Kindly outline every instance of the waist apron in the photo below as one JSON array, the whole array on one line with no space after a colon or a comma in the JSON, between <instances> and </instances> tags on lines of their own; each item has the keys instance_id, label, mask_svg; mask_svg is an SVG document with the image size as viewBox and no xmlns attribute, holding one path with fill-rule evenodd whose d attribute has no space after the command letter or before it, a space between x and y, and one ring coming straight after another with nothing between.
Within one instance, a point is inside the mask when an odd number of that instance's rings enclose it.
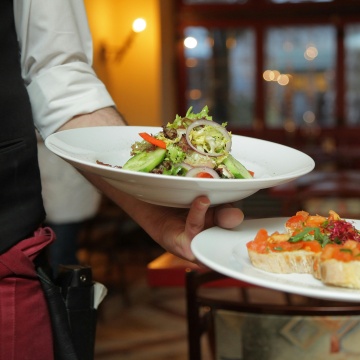
<instances>
[{"instance_id":1,"label":"waist apron","mask_svg":"<svg viewBox=\"0 0 360 360\"><path fill-rule=\"evenodd\" d=\"M13 0L0 0L0 46L1 50L0 63L0 284L0 360L52 360L54 356L51 325L48 309L43 292L35 271L34 260L42 249L53 240L54 236L50 229L41 229L40 226L45 216L41 195L41 185L37 157L37 144L30 103L20 70L19 49L14 23Z\"/></svg>"},{"instance_id":2,"label":"waist apron","mask_svg":"<svg viewBox=\"0 0 360 360\"><path fill-rule=\"evenodd\" d=\"M54 234L50 228L41 228L35 232L33 236L18 243L5 253L0 256L0 321L1 325L0 334L0 360L53 360L53 348L51 323L44 294L37 276L33 261L45 247L54 240Z\"/></svg>"}]
</instances>

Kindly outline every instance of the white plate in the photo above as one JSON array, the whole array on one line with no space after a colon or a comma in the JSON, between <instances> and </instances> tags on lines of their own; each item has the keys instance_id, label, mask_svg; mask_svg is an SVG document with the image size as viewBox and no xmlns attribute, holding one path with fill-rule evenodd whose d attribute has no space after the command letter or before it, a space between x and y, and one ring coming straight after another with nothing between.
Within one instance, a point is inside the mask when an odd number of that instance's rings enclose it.
<instances>
[{"instance_id":1,"label":"white plate","mask_svg":"<svg viewBox=\"0 0 360 360\"><path fill-rule=\"evenodd\" d=\"M113 168L97 164L97 160L108 164L122 166L130 157L131 145L136 141L142 140L138 134L144 132L155 134L162 130L158 127L102 127L82 128L55 133L46 139L45 144L50 150L72 164L79 169L100 175L114 186L146 202L173 207L188 207L195 198L201 195L207 195L213 205L237 201L249 196L261 189L275 186L292 180L313 170L315 163L309 156L297 150L281 145L257 139L234 135L231 153L249 169L255 172L255 179L205 179L180 177L143 173Z\"/></svg>"},{"instance_id":2,"label":"white plate","mask_svg":"<svg viewBox=\"0 0 360 360\"><path fill-rule=\"evenodd\" d=\"M247 242L253 240L257 232L260 228L264 228L271 232L278 230L283 232L285 221L289 218L269 218L267 219L246 220L237 229L231 230L225 230L217 227L211 228L202 232L194 238L191 245L194 254L198 260L208 267L218 272L233 278L253 284L264 287L296 294L323 299L331 300L356 302L360 301L360 290L356 290L337 287L327 286L309 274L276 274L263 271L254 267L251 263L248 256L246 245ZM360 226L360 220L352 220L358 229Z\"/></svg>"}]
</instances>

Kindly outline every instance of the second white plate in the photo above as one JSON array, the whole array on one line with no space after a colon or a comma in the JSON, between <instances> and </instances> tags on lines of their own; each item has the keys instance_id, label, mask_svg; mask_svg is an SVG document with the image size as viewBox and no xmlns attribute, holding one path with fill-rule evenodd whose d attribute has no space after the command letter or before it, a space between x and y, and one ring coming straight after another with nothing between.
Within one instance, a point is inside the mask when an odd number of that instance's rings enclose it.
<instances>
[{"instance_id":1,"label":"second white plate","mask_svg":"<svg viewBox=\"0 0 360 360\"><path fill-rule=\"evenodd\" d=\"M203 231L192 240L192 250L197 259L208 267L218 272L233 278L256 285L281 291L317 298L330 300L356 302L360 301L360 290L356 290L325 285L321 282L315 279L312 275L304 274L276 274L263 271L254 267L251 263L248 256L246 245L247 242L253 240L257 232L260 228L264 228L271 232L278 230L283 232L285 221L289 218L266 218L268 219L245 220L237 229L231 230L227 230L216 227ZM353 220L356 227L360 228L360 220Z\"/></svg>"}]
</instances>

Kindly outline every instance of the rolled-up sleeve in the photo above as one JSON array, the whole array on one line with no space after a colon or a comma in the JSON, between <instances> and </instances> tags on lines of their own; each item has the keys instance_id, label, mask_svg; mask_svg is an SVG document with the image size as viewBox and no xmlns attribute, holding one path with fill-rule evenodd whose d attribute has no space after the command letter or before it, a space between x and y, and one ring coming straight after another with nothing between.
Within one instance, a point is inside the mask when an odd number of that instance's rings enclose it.
<instances>
[{"instance_id":1,"label":"rolled-up sleeve","mask_svg":"<svg viewBox=\"0 0 360 360\"><path fill-rule=\"evenodd\" d=\"M86 12L82 0L14 0L15 21L19 42L21 58L22 75L26 85L32 106L34 122L42 137L45 138L74 116L93 112L102 108L115 105L105 86L97 77L92 67L92 40L87 21Z\"/></svg>"}]
</instances>

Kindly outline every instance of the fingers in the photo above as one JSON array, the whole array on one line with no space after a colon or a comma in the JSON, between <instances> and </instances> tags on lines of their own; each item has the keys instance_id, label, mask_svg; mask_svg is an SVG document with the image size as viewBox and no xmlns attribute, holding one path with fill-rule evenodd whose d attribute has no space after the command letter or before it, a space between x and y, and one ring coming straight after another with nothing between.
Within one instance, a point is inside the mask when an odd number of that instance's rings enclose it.
<instances>
[{"instance_id":1,"label":"fingers","mask_svg":"<svg viewBox=\"0 0 360 360\"><path fill-rule=\"evenodd\" d=\"M187 234L191 239L209 225L212 226L216 225L226 229L230 229L235 227L241 224L244 219L244 213L238 208L236 208L229 204L224 205L216 207L212 209L213 213L210 220L206 215L207 212L210 206L210 202L208 198L204 197L198 197L193 203L189 211L188 217L186 223L186 228L185 230Z\"/></svg>"},{"instance_id":2,"label":"fingers","mask_svg":"<svg viewBox=\"0 0 360 360\"><path fill-rule=\"evenodd\" d=\"M214 219L215 225L216 225L225 229L230 229L235 227L241 224L244 218L244 213L238 208L233 207L229 206L223 206L225 207L220 207L215 210L215 214Z\"/></svg>"},{"instance_id":3,"label":"fingers","mask_svg":"<svg viewBox=\"0 0 360 360\"><path fill-rule=\"evenodd\" d=\"M183 258L191 261L196 262L195 258L191 250L191 240L198 234L206 228L216 225L226 229L230 229L240 225L244 218L244 214L241 210L230 205L224 205L216 207L210 209L210 200L206 197L200 197L194 200L189 211L186 219L184 232L182 234L178 239L178 244L180 244L181 251L179 252ZM198 263L199 267L203 265Z\"/></svg>"},{"instance_id":4,"label":"fingers","mask_svg":"<svg viewBox=\"0 0 360 360\"><path fill-rule=\"evenodd\" d=\"M210 205L210 200L205 197L200 197L195 199L189 211L186 222L185 227L185 232L190 239L191 239L200 232L204 229L207 211Z\"/></svg>"}]
</instances>

